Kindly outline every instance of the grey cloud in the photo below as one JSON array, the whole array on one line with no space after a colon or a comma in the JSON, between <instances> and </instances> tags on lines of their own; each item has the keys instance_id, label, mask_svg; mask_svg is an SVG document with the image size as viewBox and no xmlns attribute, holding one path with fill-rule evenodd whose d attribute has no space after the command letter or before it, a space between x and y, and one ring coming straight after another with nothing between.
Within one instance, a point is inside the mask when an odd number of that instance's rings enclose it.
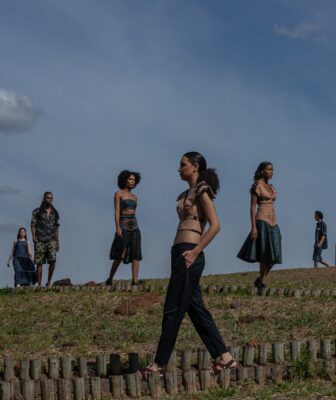
<instances>
[{"instance_id":1,"label":"grey cloud","mask_svg":"<svg viewBox=\"0 0 336 400\"><path fill-rule=\"evenodd\" d=\"M35 123L39 114L39 113L33 106L29 97L16 93L10 90L0 89L0 133L9 134L24 132L30 130Z\"/></svg>"},{"instance_id":2,"label":"grey cloud","mask_svg":"<svg viewBox=\"0 0 336 400\"><path fill-rule=\"evenodd\" d=\"M297 39L320 39L321 36L319 24L311 22L302 22L291 28L284 26L278 25L274 25L273 30L276 34L280 35L292 40Z\"/></svg>"},{"instance_id":3,"label":"grey cloud","mask_svg":"<svg viewBox=\"0 0 336 400\"><path fill-rule=\"evenodd\" d=\"M9 195L14 194L12 195L20 194L20 190L19 190L8 185L1 185L0 188L0 196L7 195Z\"/></svg>"},{"instance_id":4,"label":"grey cloud","mask_svg":"<svg viewBox=\"0 0 336 400\"><path fill-rule=\"evenodd\" d=\"M18 230L18 226L16 224L10 223L0 223L0 233L16 233Z\"/></svg>"}]
</instances>

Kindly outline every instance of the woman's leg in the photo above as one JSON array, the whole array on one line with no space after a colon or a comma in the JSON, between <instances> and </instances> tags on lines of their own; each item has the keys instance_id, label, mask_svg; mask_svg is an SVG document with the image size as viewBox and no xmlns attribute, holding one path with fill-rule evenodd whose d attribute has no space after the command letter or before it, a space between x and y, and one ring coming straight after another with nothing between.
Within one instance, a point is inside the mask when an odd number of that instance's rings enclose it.
<instances>
[{"instance_id":1,"label":"woman's leg","mask_svg":"<svg viewBox=\"0 0 336 400\"><path fill-rule=\"evenodd\" d=\"M139 268L139 260L132 260L132 283L138 284Z\"/></svg>"},{"instance_id":2,"label":"woman's leg","mask_svg":"<svg viewBox=\"0 0 336 400\"><path fill-rule=\"evenodd\" d=\"M214 359L221 356L226 363L230 361L232 357L228 351L227 347L225 345L211 314L205 306L203 301L200 286L199 288L199 284L193 295L192 300L188 309L188 314L194 326L206 347L211 355Z\"/></svg>"},{"instance_id":3,"label":"woman's leg","mask_svg":"<svg viewBox=\"0 0 336 400\"><path fill-rule=\"evenodd\" d=\"M112 264L111 267L109 276L108 281L112 282L114 276L122 260L123 259L115 259Z\"/></svg>"},{"instance_id":4,"label":"woman's leg","mask_svg":"<svg viewBox=\"0 0 336 400\"><path fill-rule=\"evenodd\" d=\"M260 263L260 283L261 285L264 284L264 280L267 274L268 266L268 265L264 263Z\"/></svg>"}]
</instances>

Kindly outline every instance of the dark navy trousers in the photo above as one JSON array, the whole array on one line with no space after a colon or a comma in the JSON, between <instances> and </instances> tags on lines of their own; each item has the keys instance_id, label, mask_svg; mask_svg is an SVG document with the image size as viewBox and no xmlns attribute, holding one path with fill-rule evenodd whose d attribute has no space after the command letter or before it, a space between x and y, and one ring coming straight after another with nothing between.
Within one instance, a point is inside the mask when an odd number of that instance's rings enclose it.
<instances>
[{"instance_id":1,"label":"dark navy trousers","mask_svg":"<svg viewBox=\"0 0 336 400\"><path fill-rule=\"evenodd\" d=\"M199 283L205 263L204 253L202 252L191 266L187 269L182 252L193 249L196 245L191 243L181 243L173 246L171 253L171 275L168 287L164 308L162 324L162 331L155 359L155 362L160 365L166 365L174 348L180 326L183 319L187 312L199 335L212 357L215 358L228 351L210 313L205 306L203 301Z\"/></svg>"}]
</instances>

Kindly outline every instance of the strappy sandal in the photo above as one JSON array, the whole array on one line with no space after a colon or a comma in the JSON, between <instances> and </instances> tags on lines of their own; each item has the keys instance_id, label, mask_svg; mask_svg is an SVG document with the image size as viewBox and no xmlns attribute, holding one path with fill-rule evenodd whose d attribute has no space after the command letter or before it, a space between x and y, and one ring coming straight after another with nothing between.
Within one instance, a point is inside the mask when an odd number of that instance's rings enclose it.
<instances>
[{"instance_id":1,"label":"strappy sandal","mask_svg":"<svg viewBox=\"0 0 336 400\"><path fill-rule=\"evenodd\" d=\"M160 378L162 375L162 368L158 368L158 370L152 368L152 365L149 366L137 371L140 376L142 380L148 380L149 375L153 373L158 372L160 373Z\"/></svg>"},{"instance_id":2,"label":"strappy sandal","mask_svg":"<svg viewBox=\"0 0 336 400\"><path fill-rule=\"evenodd\" d=\"M212 364L211 371L213 375L218 375L222 369L234 369L238 367L238 365L237 361L233 358L228 362L226 363L225 364L223 360L216 362Z\"/></svg>"}]
</instances>

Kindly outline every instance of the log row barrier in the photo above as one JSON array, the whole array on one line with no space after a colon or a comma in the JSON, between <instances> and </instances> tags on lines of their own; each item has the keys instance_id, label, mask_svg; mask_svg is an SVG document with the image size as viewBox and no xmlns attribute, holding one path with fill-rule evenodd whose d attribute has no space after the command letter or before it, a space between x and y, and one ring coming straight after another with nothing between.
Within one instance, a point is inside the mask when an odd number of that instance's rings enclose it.
<instances>
[{"instance_id":1,"label":"log row barrier","mask_svg":"<svg viewBox=\"0 0 336 400\"><path fill-rule=\"evenodd\" d=\"M238 346L230 346L230 351L239 363L239 368L232 370L222 370L219 375L213 376L210 371L211 358L206 349L174 351L164 372L150 374L147 380L143 380L137 371L146 364L152 362L154 356L151 352L142 357L137 353L129 353L127 363L122 360L119 353L98 355L94 360L81 357L77 358L66 356L44 360L33 359L16 362L11 358L4 358L1 367L0 400L15 400L19 399L30 400L38 399L47 400L74 400L97 399L104 397L119 399L124 397L137 398L144 396L159 398L166 395L191 394L217 387L226 389L250 381L260 385L280 383L284 380L291 380L305 375L305 368L309 369L310 376L316 375L335 379L336 367L336 338L317 340L293 341L286 343L279 343Z\"/></svg>"},{"instance_id":2,"label":"log row barrier","mask_svg":"<svg viewBox=\"0 0 336 400\"><path fill-rule=\"evenodd\" d=\"M210 286L201 285L202 291L209 295L212 294L219 294L226 295L235 294L248 295L271 296L293 297L297 298L304 297L311 297L315 298L322 297L329 297L336 298L336 289L328 289L284 288L265 287L260 290L253 286L239 285L208 285ZM30 287L10 288L6 289L10 292L46 292L50 291L63 292L65 293L75 291L109 292L155 292L162 293L166 291L167 286L147 284L143 284L136 286L133 285L129 282L119 282L113 285L105 285L87 286L83 285L65 286L52 286L51 288L43 287Z\"/></svg>"}]
</instances>

